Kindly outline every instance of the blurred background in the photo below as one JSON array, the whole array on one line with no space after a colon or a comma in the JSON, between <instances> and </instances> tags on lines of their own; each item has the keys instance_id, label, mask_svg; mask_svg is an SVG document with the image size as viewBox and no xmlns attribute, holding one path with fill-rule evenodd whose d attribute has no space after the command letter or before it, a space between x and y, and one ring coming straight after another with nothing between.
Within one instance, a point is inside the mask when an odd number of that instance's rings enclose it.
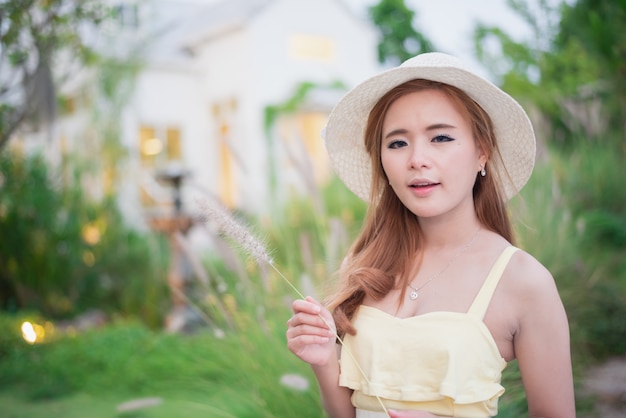
<instances>
[{"instance_id":1,"label":"blurred background","mask_svg":"<svg viewBox=\"0 0 626 418\"><path fill-rule=\"evenodd\" d=\"M67 0L0 0L0 416L10 417L323 417L317 386L309 368L287 351L284 334L292 300L299 296L286 280L303 293L321 297L360 226L366 206L337 180L329 166L321 133L331 108L353 85L420 52L441 51L458 55L521 102L533 120L538 140L537 166L526 188L509 203L520 246L535 255L553 273L570 319L578 417L625 417L626 409L626 0L493 0L474 2L455 0ZM528 416L515 361L506 368L499 418ZM260 257L249 245L262 247Z\"/></svg>"}]
</instances>

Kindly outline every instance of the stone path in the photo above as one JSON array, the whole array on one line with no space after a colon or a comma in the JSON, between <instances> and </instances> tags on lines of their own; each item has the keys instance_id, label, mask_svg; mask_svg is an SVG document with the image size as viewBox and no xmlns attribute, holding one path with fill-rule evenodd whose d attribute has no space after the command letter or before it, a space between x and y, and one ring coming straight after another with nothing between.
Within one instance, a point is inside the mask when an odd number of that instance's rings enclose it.
<instances>
[{"instance_id":1,"label":"stone path","mask_svg":"<svg viewBox=\"0 0 626 418\"><path fill-rule=\"evenodd\" d=\"M626 418L626 356L614 358L598 366L591 368L587 373L583 387L583 394L592 396L597 399L595 415L583 418Z\"/></svg>"}]
</instances>

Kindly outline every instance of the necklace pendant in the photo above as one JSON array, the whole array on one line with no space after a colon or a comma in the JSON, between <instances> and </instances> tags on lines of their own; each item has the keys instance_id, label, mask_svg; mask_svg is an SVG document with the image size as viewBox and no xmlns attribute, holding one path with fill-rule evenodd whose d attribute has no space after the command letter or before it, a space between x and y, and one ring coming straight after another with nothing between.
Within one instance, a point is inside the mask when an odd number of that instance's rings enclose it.
<instances>
[{"instance_id":1,"label":"necklace pendant","mask_svg":"<svg viewBox=\"0 0 626 418\"><path fill-rule=\"evenodd\" d=\"M417 299L419 295L417 291L418 290L412 290L409 295L410 299L414 301L415 300Z\"/></svg>"}]
</instances>

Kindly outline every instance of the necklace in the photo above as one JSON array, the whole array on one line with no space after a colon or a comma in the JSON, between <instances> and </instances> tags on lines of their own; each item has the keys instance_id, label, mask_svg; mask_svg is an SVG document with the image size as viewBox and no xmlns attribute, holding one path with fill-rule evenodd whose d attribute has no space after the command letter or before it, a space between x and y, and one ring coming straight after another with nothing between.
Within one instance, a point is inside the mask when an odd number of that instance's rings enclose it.
<instances>
[{"instance_id":1,"label":"necklace","mask_svg":"<svg viewBox=\"0 0 626 418\"><path fill-rule=\"evenodd\" d=\"M429 278L425 283L418 287L415 287L408 283L408 287L412 290L409 294L409 298L414 302L419 296L419 291L432 281L439 277L452 263L466 251L470 248L478 234L480 227L473 235L469 242L462 247L457 252L440 271Z\"/></svg>"}]
</instances>

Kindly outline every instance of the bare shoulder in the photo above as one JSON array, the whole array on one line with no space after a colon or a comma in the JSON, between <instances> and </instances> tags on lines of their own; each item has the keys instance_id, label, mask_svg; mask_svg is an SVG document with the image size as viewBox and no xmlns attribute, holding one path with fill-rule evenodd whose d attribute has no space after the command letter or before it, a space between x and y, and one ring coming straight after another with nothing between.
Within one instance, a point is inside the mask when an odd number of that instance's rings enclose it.
<instances>
[{"instance_id":1,"label":"bare shoulder","mask_svg":"<svg viewBox=\"0 0 626 418\"><path fill-rule=\"evenodd\" d=\"M526 251L518 250L512 256L503 274L501 281L501 300L505 302L505 310L510 314L509 318L513 321L515 330L519 331L530 323L546 322L547 318L553 319L563 316L563 304L553 276L547 268L533 256Z\"/></svg>"},{"instance_id":2,"label":"bare shoulder","mask_svg":"<svg viewBox=\"0 0 626 418\"><path fill-rule=\"evenodd\" d=\"M527 338L531 335L538 336L545 332L546 334L555 333L557 329L568 329L567 320L562 301L554 279L549 270L534 257L525 251L519 250L512 257L502 277L506 296L509 303L509 308L517 325L516 339L523 335Z\"/></svg>"},{"instance_id":3,"label":"bare shoulder","mask_svg":"<svg viewBox=\"0 0 626 418\"><path fill-rule=\"evenodd\" d=\"M534 299L552 294L557 290L553 276L547 268L533 256L527 252L522 250L517 250L513 255L506 269L503 277L506 281L507 286L516 293L521 300L528 298Z\"/></svg>"}]
</instances>

